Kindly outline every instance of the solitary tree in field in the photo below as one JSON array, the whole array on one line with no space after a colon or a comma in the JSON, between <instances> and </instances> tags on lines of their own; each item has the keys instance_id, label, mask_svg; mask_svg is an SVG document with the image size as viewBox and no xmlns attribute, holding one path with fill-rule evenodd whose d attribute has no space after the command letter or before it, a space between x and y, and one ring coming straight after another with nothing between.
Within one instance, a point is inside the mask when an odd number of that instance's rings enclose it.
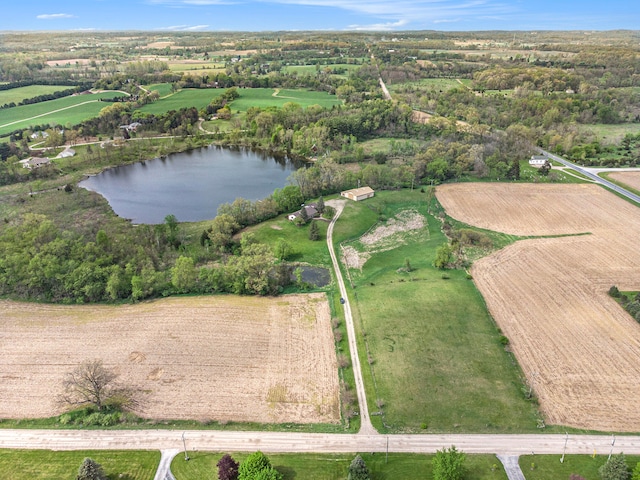
<instances>
[{"instance_id":1,"label":"solitary tree in field","mask_svg":"<svg viewBox=\"0 0 640 480\"><path fill-rule=\"evenodd\" d=\"M114 396L119 393L115 385L116 374L104 367L102 360L92 360L90 361L85 361L66 376L63 382L63 386L64 392L61 397L61 401L70 406L92 405L99 410L103 409L107 401Z\"/></svg>"},{"instance_id":2,"label":"solitary tree in field","mask_svg":"<svg viewBox=\"0 0 640 480\"><path fill-rule=\"evenodd\" d=\"M107 477L104 472L100 464L99 464L90 458L86 457L83 461L80 467L77 475L75 480L107 480Z\"/></svg>"},{"instance_id":3,"label":"solitary tree in field","mask_svg":"<svg viewBox=\"0 0 640 480\"><path fill-rule=\"evenodd\" d=\"M234 460L229 454L225 454L217 463L218 471L218 480L238 480L238 475L239 463Z\"/></svg>"},{"instance_id":4,"label":"solitary tree in field","mask_svg":"<svg viewBox=\"0 0 640 480\"><path fill-rule=\"evenodd\" d=\"M434 261L434 266L439 269L444 270L451 261L453 253L452 247L445 243L439 247L436 251L436 257Z\"/></svg>"},{"instance_id":5,"label":"solitary tree in field","mask_svg":"<svg viewBox=\"0 0 640 480\"><path fill-rule=\"evenodd\" d=\"M462 480L464 476L464 463L466 456L464 453L457 451L456 447L453 446L448 449L438 450L432 461L433 465L433 474L434 480Z\"/></svg>"}]
</instances>

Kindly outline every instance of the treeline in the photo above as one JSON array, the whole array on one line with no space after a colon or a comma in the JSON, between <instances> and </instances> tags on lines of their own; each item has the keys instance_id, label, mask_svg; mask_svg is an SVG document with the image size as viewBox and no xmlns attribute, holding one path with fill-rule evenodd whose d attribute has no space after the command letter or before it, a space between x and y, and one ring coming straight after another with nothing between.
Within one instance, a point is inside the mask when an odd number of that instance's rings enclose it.
<instances>
[{"instance_id":1,"label":"treeline","mask_svg":"<svg viewBox=\"0 0 640 480\"><path fill-rule=\"evenodd\" d=\"M238 244L231 237L240 227L224 215L217 217L212 223L207 253L202 253L204 266L197 266L193 256L178 254L185 244L176 217L168 216L165 223L153 226L145 225L123 231L107 227L96 232L95 236L58 228L52 220L43 215L26 214L17 222L3 229L0 235L0 294L23 299L65 303L76 303L133 300L176 294L222 292L263 295L276 294L292 281L292 267L277 257L271 246L255 242L252 236L246 234ZM223 236L226 240L224 244L218 243Z\"/></svg>"},{"instance_id":2,"label":"treeline","mask_svg":"<svg viewBox=\"0 0 640 480\"><path fill-rule=\"evenodd\" d=\"M0 109L12 108L18 106L33 104L65 97L81 92L85 91L91 88L93 84L82 84L74 88L57 91L50 94L44 94L23 100L17 104L15 102L11 102L0 106Z\"/></svg>"}]
</instances>

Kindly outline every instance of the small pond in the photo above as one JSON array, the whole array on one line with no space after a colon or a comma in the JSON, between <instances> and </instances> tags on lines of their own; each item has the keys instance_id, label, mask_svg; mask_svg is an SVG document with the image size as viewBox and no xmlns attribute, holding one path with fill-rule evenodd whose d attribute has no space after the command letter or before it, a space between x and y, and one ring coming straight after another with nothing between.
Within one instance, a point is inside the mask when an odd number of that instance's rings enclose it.
<instances>
[{"instance_id":1,"label":"small pond","mask_svg":"<svg viewBox=\"0 0 640 480\"><path fill-rule=\"evenodd\" d=\"M265 154L245 149L212 146L124 166L112 168L82 181L79 186L98 193L105 197L116 214L137 224L161 224L167 215L172 214L181 222L208 220L215 217L220 204L232 202L239 197L254 201L267 197L277 188L284 187L290 174L302 165L283 158L278 159Z\"/></svg>"}]
</instances>

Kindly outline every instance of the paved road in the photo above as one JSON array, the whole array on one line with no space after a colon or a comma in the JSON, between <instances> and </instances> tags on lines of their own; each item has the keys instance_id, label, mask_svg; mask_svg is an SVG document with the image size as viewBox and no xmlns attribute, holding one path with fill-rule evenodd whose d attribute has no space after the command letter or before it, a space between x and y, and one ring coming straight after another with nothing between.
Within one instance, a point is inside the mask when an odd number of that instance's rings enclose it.
<instances>
[{"instance_id":1,"label":"paved road","mask_svg":"<svg viewBox=\"0 0 640 480\"><path fill-rule=\"evenodd\" d=\"M547 157L560 163L580 173L590 179L630 199L639 204L640 204L640 196L637 195L603 178L599 176L590 169L581 167L563 158L541 149L540 152Z\"/></svg>"},{"instance_id":2,"label":"paved road","mask_svg":"<svg viewBox=\"0 0 640 480\"><path fill-rule=\"evenodd\" d=\"M359 408L359 413L361 422L360 433L363 434L375 435L377 432L372 425L370 420L366 398L366 394L361 370L361 366L358 354L354 324L349 301L344 281L337 258L334 247L332 238L334 226L336 222L343 210L346 201L338 201L329 203L336 208L336 213L329 225L327 232L327 242L335 273L338 282L340 294L344 301L344 311L349 345L357 392Z\"/></svg>"},{"instance_id":3,"label":"paved road","mask_svg":"<svg viewBox=\"0 0 640 480\"><path fill-rule=\"evenodd\" d=\"M234 451L295 452L342 453L365 452L385 452L387 448L389 452L433 453L440 449L454 445L461 451L470 454L480 453L510 455L539 454L562 454L566 436L562 434L531 434L509 435L471 434L373 435L357 434L323 434L280 432L235 432L200 430L191 431L165 430L62 430L0 429L0 448L52 449L56 450L109 449L182 450L182 436L184 432L187 450L212 451ZM569 435L566 446L566 454L608 454L612 449L612 436L598 435ZM640 436L616 436L612 453L640 454Z\"/></svg>"}]
</instances>

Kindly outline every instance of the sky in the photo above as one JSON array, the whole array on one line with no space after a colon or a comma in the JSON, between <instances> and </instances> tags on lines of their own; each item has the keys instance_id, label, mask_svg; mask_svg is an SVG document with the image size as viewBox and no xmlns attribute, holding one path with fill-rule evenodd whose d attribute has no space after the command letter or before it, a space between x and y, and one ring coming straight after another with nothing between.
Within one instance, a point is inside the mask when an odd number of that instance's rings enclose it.
<instances>
[{"instance_id":1,"label":"sky","mask_svg":"<svg viewBox=\"0 0 640 480\"><path fill-rule=\"evenodd\" d=\"M365 0L21 0L4 0L0 17L0 31L31 30L104 30L203 31L354 30L396 31L411 30L432 30L455 31L484 30L585 30L640 29L640 0Z\"/></svg>"}]
</instances>

